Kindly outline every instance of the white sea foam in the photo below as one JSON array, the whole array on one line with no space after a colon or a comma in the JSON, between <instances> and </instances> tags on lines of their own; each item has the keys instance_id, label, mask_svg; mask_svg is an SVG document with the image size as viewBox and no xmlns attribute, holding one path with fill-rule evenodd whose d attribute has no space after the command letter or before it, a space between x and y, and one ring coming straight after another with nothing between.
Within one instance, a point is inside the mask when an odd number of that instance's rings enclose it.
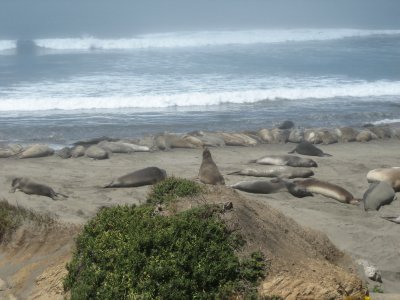
<instances>
[{"instance_id":1,"label":"white sea foam","mask_svg":"<svg viewBox=\"0 0 400 300\"><path fill-rule=\"evenodd\" d=\"M0 40L0 51L2 51L16 48L16 41L8 40Z\"/></svg>"},{"instance_id":2,"label":"white sea foam","mask_svg":"<svg viewBox=\"0 0 400 300\"><path fill-rule=\"evenodd\" d=\"M93 49L114 50L140 49L155 48L171 48L194 47L217 46L236 44L238 45L261 44L310 41L320 41L340 39L352 37L364 37L376 35L400 35L400 30L371 30L349 29L277 29L275 30L258 30L236 31L207 31L185 32L177 32L157 34L147 34L131 38L115 39L101 39L93 37L67 38L41 39L35 40L36 45L40 47L57 50L89 50Z\"/></svg>"},{"instance_id":3,"label":"white sea foam","mask_svg":"<svg viewBox=\"0 0 400 300\"><path fill-rule=\"evenodd\" d=\"M400 119L384 119L382 120L377 121L371 123L375 125L389 124L396 123L400 123Z\"/></svg>"},{"instance_id":4,"label":"white sea foam","mask_svg":"<svg viewBox=\"0 0 400 300\"><path fill-rule=\"evenodd\" d=\"M33 87L12 93L5 97L0 97L0 111L31 111L59 109L63 110L84 109L99 109L138 108L159 108L175 106L179 107L220 105L226 103L240 104L245 103L254 103L262 101L278 101L283 99L301 102L306 99L326 99L343 97L342 101L348 101L349 96L361 100L375 97L374 101L382 96L400 96L400 81L391 82L383 81L370 82L336 83L321 81L323 82L307 82L295 84L289 84L279 87L271 87L264 89L258 89L233 90L228 89L216 91L210 90L183 92L166 92L158 91L153 94L127 91L104 93L100 92L98 96L94 97L90 87L86 94L83 90L70 91L73 86L68 84L56 85L48 82L48 86L53 86L54 94L42 86L35 91ZM57 89L62 86L68 89L65 93Z\"/></svg>"}]
</instances>

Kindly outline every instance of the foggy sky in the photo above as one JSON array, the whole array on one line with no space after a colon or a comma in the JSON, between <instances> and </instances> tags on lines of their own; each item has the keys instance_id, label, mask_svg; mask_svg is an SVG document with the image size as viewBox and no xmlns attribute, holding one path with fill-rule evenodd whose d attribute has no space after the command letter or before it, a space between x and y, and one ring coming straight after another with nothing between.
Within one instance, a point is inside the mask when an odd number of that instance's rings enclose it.
<instances>
[{"instance_id":1,"label":"foggy sky","mask_svg":"<svg viewBox=\"0 0 400 300\"><path fill-rule=\"evenodd\" d=\"M400 29L400 0L195 0L36 0L0 0L0 39L36 38L51 37L74 37L84 35L92 35L100 37L125 37L141 33L183 30L242 29L280 27L278 28L321 27Z\"/></svg>"}]
</instances>

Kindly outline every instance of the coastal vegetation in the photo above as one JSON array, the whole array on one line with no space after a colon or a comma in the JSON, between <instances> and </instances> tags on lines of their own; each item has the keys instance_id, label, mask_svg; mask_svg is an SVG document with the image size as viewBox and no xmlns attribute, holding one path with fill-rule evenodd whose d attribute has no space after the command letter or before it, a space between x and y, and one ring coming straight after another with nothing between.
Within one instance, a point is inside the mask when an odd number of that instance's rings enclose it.
<instances>
[{"instance_id":1,"label":"coastal vegetation","mask_svg":"<svg viewBox=\"0 0 400 300\"><path fill-rule=\"evenodd\" d=\"M76 248L72 261L67 265L68 274L64 281L64 288L71 292L71 299L224 299L236 296L257 299L257 281L266 275L267 267L266 260L261 252L254 252L246 257L239 257L238 252L246 242L238 233L230 232L219 216L220 210L214 205L206 205L168 215L162 215L155 212L154 205L182 197L192 196L204 192L203 187L191 181L172 177L155 185L148 197L148 203L141 206L118 206L102 209L85 227L77 239Z\"/></svg>"}]
</instances>

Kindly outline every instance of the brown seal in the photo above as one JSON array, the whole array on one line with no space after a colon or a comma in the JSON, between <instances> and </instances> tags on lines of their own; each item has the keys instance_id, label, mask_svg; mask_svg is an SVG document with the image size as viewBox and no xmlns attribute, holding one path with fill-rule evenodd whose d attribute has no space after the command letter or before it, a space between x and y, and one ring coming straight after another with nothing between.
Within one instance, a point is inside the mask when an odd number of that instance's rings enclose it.
<instances>
[{"instance_id":1,"label":"brown seal","mask_svg":"<svg viewBox=\"0 0 400 300\"><path fill-rule=\"evenodd\" d=\"M138 187L147 185L151 185L163 180L167 177L166 171L157 167L147 167L125 175L118 178L114 180L109 184L103 187L108 188L134 187Z\"/></svg>"},{"instance_id":2,"label":"brown seal","mask_svg":"<svg viewBox=\"0 0 400 300\"><path fill-rule=\"evenodd\" d=\"M69 197L65 195L60 193L55 192L52 188L46 185L34 182L28 178L22 177L17 177L12 180L11 188L10 192L14 193L17 189L29 195L39 195L49 197L53 199L53 200L57 200L59 196L61 196L65 198Z\"/></svg>"},{"instance_id":3,"label":"brown seal","mask_svg":"<svg viewBox=\"0 0 400 300\"><path fill-rule=\"evenodd\" d=\"M211 154L211 153L207 147L203 149L203 157L199 172L199 178L202 183L214 185L224 185L225 181L223 177L219 171L217 166L213 160Z\"/></svg>"}]
</instances>

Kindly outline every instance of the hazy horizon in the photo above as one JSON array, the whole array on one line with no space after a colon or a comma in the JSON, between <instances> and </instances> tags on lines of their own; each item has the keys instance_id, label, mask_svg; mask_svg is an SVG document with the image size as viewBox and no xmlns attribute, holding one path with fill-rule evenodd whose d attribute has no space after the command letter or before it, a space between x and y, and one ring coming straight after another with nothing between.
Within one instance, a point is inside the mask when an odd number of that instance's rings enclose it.
<instances>
[{"instance_id":1,"label":"hazy horizon","mask_svg":"<svg viewBox=\"0 0 400 300\"><path fill-rule=\"evenodd\" d=\"M27 0L4 0L0 5L0 39L22 39L56 37L72 37L86 35L101 37L122 37L145 33L190 30L205 30L271 28L351 28L400 29L400 21L398 17L400 10L400 1L392 0L377 1L373 0L341 0L329 2L318 0L284 0L280 1L242 0L213 0L194 1L172 0L167 2L160 0L150 0L143 3L121 0L100 3L94 0L79 1L75 0L38 0L33 3Z\"/></svg>"}]
</instances>

